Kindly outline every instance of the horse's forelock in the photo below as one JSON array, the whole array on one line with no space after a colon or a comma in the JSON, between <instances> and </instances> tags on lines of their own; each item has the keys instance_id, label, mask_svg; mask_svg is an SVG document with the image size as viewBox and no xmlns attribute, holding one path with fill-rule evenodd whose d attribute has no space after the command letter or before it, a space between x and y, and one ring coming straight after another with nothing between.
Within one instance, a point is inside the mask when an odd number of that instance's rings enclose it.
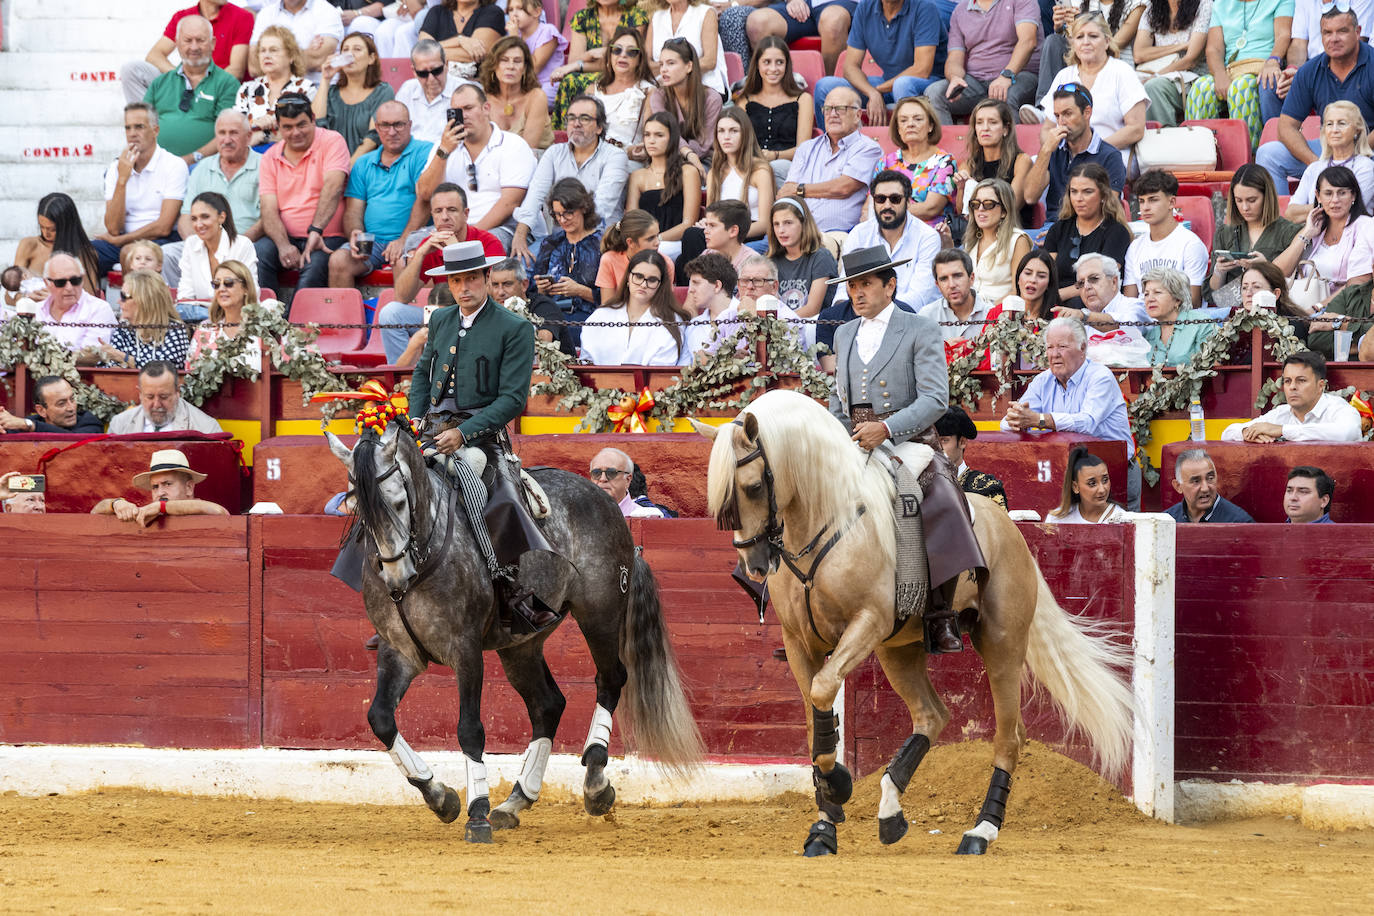
<instances>
[{"instance_id":1,"label":"horse's forelock","mask_svg":"<svg viewBox=\"0 0 1374 916\"><path fill-rule=\"evenodd\" d=\"M709 459L708 478L708 511L723 524L730 519L722 519L722 510L728 515L730 507L735 506L734 513L737 517L735 486L735 476L737 469L737 460L735 454L735 437L741 428L732 423L721 427L714 440Z\"/></svg>"},{"instance_id":2,"label":"horse's forelock","mask_svg":"<svg viewBox=\"0 0 1374 916\"><path fill-rule=\"evenodd\" d=\"M385 519L385 512L381 504L377 480L377 458L380 448L379 439L373 434L364 432L359 438L353 450L352 478L354 487L357 518L367 527L373 530Z\"/></svg>"}]
</instances>

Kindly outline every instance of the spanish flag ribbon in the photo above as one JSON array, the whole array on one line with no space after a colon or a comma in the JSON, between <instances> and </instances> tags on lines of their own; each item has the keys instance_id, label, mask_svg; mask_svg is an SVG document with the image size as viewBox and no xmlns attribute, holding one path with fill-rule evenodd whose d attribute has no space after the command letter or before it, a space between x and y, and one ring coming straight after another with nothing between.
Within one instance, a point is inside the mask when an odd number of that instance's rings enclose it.
<instances>
[{"instance_id":1,"label":"spanish flag ribbon","mask_svg":"<svg viewBox=\"0 0 1374 916\"><path fill-rule=\"evenodd\" d=\"M412 433L418 435L415 424L408 416L408 398L405 394L394 392L388 393L385 387L376 379L368 379L354 391L321 392L312 396L309 402L315 404L347 400L359 400L368 402L358 412L356 420L359 433L369 429L380 435L391 421L399 416L407 415L407 425Z\"/></svg>"},{"instance_id":2,"label":"spanish flag ribbon","mask_svg":"<svg viewBox=\"0 0 1374 916\"><path fill-rule=\"evenodd\" d=\"M1361 392L1357 391L1351 396L1350 404L1354 407L1365 422L1374 422L1374 408L1371 404Z\"/></svg>"},{"instance_id":3,"label":"spanish flag ribbon","mask_svg":"<svg viewBox=\"0 0 1374 916\"><path fill-rule=\"evenodd\" d=\"M621 398L618 405L607 409L607 416L614 421L613 431L643 433L648 431L646 422L655 404L654 398L646 386L636 400L634 395L628 394Z\"/></svg>"}]
</instances>

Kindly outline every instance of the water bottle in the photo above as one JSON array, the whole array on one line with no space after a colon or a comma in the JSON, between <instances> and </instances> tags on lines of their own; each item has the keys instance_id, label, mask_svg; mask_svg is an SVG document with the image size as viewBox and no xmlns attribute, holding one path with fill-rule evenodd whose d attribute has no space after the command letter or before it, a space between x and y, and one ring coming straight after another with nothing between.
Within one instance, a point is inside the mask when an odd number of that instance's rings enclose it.
<instances>
[{"instance_id":1,"label":"water bottle","mask_svg":"<svg viewBox=\"0 0 1374 916\"><path fill-rule=\"evenodd\" d=\"M1189 411L1190 427L1190 437L1192 441L1200 442L1206 441L1205 422L1204 413L1199 396L1195 395L1190 399Z\"/></svg>"}]
</instances>

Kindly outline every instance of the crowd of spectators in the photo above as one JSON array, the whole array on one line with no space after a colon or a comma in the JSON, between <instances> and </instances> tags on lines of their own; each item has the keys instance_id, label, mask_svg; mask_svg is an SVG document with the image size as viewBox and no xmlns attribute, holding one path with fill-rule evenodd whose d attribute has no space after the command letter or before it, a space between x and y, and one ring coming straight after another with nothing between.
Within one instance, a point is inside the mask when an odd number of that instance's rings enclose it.
<instances>
[{"instance_id":1,"label":"crowd of spectators","mask_svg":"<svg viewBox=\"0 0 1374 916\"><path fill-rule=\"evenodd\" d=\"M534 0L406 0L387 6L350 0L203 1L174 15L143 60L123 67L125 146L105 172L103 224L89 236L69 195L54 191L37 203L38 235L22 241L6 280L7 305L27 290L43 323L84 363L163 370L140 378L141 414L115 420L131 430L200 423L146 394L236 334L245 306L262 302L289 312L294 289L351 286L388 267L394 300L379 312L387 362L402 362L424 324L419 296L445 245L474 239L502 263L501 285L546 320L540 335L590 364L685 365L707 356L763 300L796 328L798 345L832 344L837 323L855 317L845 286L831 283L845 254L880 246L897 266L896 307L939 321L950 359L1006 314L1042 320L1050 364L1006 413L1006 429L1063 429L1132 442L1119 387L1093 347L1124 347L1142 365L1184 365L1234 309L1276 309L1316 355L1283 376L1288 405L1226 434L1252 441L1359 436L1332 394L1311 394L1328 359L1374 358L1369 287L1374 276L1374 167L1369 136L1374 110L1369 8L1307 0L1125 0L1052 6L1027 0L886 0L721 4L689 0L593 0L560 29ZM1200 227L1181 223L1178 177L1132 158L1147 124L1222 115L1245 122L1257 162L1234 172L1209 249ZM1099 479L1066 482L1064 516L1098 514ZM799 70L788 42L819 36L826 74L812 84ZM25 422L68 425L61 391L49 390ZM413 77L395 90L382 76L382 60L408 56ZM123 270L118 316L102 296L108 270ZM1018 124L1039 126L1039 149L1030 156L1018 144ZM1322 118L1319 139L1308 142L1299 127L1312 114ZM944 139L955 119L968 119L967 142ZM1278 140L1259 145L1262 127L1273 120ZM732 86L726 52L745 65Z\"/></svg>"}]
</instances>

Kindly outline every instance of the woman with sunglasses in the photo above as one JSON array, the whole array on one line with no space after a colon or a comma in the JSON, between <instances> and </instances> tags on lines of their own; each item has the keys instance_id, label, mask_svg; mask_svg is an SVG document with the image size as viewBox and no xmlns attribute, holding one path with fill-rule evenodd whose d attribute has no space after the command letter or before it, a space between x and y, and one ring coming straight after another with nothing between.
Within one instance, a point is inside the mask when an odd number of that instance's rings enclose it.
<instances>
[{"instance_id":1,"label":"woman with sunglasses","mask_svg":"<svg viewBox=\"0 0 1374 916\"><path fill-rule=\"evenodd\" d=\"M813 96L797 83L788 46L782 38L772 35L762 38L755 47L743 85L734 102L743 108L753 126L764 159L770 163L779 180L785 181L797 146L811 138L815 117Z\"/></svg>"},{"instance_id":2,"label":"woman with sunglasses","mask_svg":"<svg viewBox=\"0 0 1374 916\"><path fill-rule=\"evenodd\" d=\"M275 25L265 28L256 45L258 64L257 71L263 74L239 87L234 107L248 118L252 132L251 143L256 151L263 152L277 140L276 103L283 94L300 94L313 101L317 91L316 83L306 78L305 59L292 32L284 26Z\"/></svg>"},{"instance_id":3,"label":"woman with sunglasses","mask_svg":"<svg viewBox=\"0 0 1374 916\"><path fill-rule=\"evenodd\" d=\"M661 228L659 250L668 260L675 260L681 252L683 234L697 221L701 206L700 188L703 174L682 155L676 119L667 113L659 112L648 117L643 129L645 151L649 161L647 166L632 173L628 179L626 191L626 210L641 209L653 216Z\"/></svg>"},{"instance_id":4,"label":"woman with sunglasses","mask_svg":"<svg viewBox=\"0 0 1374 916\"><path fill-rule=\"evenodd\" d=\"M180 260L180 279L178 283L178 310L185 320L196 322L204 320L209 312L207 304L212 298L211 280L218 265L229 260L239 261L255 272L257 265L256 251L252 241L237 233L230 206L226 198L215 192L204 192L193 198L189 217L194 234L185 240Z\"/></svg>"},{"instance_id":5,"label":"woman with sunglasses","mask_svg":"<svg viewBox=\"0 0 1374 916\"><path fill-rule=\"evenodd\" d=\"M520 136L533 150L547 149L554 141L554 132L548 113L547 98L536 77L533 60L527 46L518 36L508 35L499 39L481 65L478 78L491 106L491 121L500 129Z\"/></svg>"},{"instance_id":6,"label":"woman with sunglasses","mask_svg":"<svg viewBox=\"0 0 1374 916\"><path fill-rule=\"evenodd\" d=\"M652 72L649 68L642 35L634 28L617 28L608 50L609 66L603 69L589 94L601 101L606 111L607 123L604 138L612 144L628 150L637 146L642 156L642 126L647 98L655 87Z\"/></svg>"},{"instance_id":7,"label":"woman with sunglasses","mask_svg":"<svg viewBox=\"0 0 1374 916\"><path fill-rule=\"evenodd\" d=\"M1325 169L1334 165L1340 165L1350 169L1356 175L1364 200L1370 202L1374 200L1374 153L1368 139L1368 128L1359 107L1353 101L1339 100L1327 105L1324 111L1320 137L1321 149L1319 158L1307 166L1285 213L1286 220L1302 222L1314 203L1316 181Z\"/></svg>"},{"instance_id":8,"label":"woman with sunglasses","mask_svg":"<svg viewBox=\"0 0 1374 916\"><path fill-rule=\"evenodd\" d=\"M1069 50L1065 58L1066 66L1055 75L1050 88L1042 97L1038 108L1029 105L1021 106L1022 123L1042 125L1042 140L1052 128L1053 94L1057 89L1080 86L1090 94L1092 101L1091 128L1111 145L1124 153L1144 136L1148 99L1140 80L1131 66L1120 59L1120 50L1106 21L1099 12L1079 15L1070 26Z\"/></svg>"},{"instance_id":9,"label":"woman with sunglasses","mask_svg":"<svg viewBox=\"0 0 1374 916\"><path fill-rule=\"evenodd\" d=\"M601 232L596 228L600 223L593 197L577 178L559 179L552 187L549 196L549 208L557 228L543 239L533 269L529 290L553 298L568 318L575 321L585 320L600 303L601 296L596 286L600 257Z\"/></svg>"},{"instance_id":10,"label":"woman with sunglasses","mask_svg":"<svg viewBox=\"0 0 1374 916\"><path fill-rule=\"evenodd\" d=\"M717 12L713 5L705 0L644 0L643 4L650 17L645 41L651 52L651 67L658 73L666 43L682 41L690 44L700 64L700 77L702 84L723 98L728 96L728 79L725 62L724 47L719 35L719 22Z\"/></svg>"},{"instance_id":11,"label":"woman with sunglasses","mask_svg":"<svg viewBox=\"0 0 1374 916\"><path fill-rule=\"evenodd\" d=\"M52 192L41 198L37 208L38 236L23 238L17 248L14 263L21 268L27 277L41 277L44 266L54 250L74 253L84 266L84 288L94 295L99 295L98 258L82 225L79 213L72 198L63 192Z\"/></svg>"},{"instance_id":12,"label":"woman with sunglasses","mask_svg":"<svg viewBox=\"0 0 1374 916\"><path fill-rule=\"evenodd\" d=\"M686 365L693 355L685 344L684 328L692 316L678 301L667 280L667 262L657 251L648 250L639 252L630 259L628 268L612 302L596 310L582 327L581 352L584 361L597 366L627 365L660 366Z\"/></svg>"},{"instance_id":13,"label":"woman with sunglasses","mask_svg":"<svg viewBox=\"0 0 1374 916\"><path fill-rule=\"evenodd\" d=\"M1043 244L1056 260L1058 293L1065 307L1081 308L1076 286L1077 276L1075 265L1079 258L1089 253L1101 253L1122 264L1133 237L1131 233L1121 199L1111 187L1108 173L1100 164L1089 162L1073 167L1057 220L1048 230Z\"/></svg>"},{"instance_id":14,"label":"woman with sunglasses","mask_svg":"<svg viewBox=\"0 0 1374 916\"><path fill-rule=\"evenodd\" d=\"M221 346L239 336L245 308L250 305L258 305L256 286L252 273L246 265L239 261L229 260L217 265L211 284L214 294L209 310L208 320L197 328L192 339L186 362L187 371L191 370L202 357L214 352ZM237 360L242 365L256 369L261 367L262 345L261 339L253 338L247 344Z\"/></svg>"},{"instance_id":15,"label":"woman with sunglasses","mask_svg":"<svg viewBox=\"0 0 1374 916\"><path fill-rule=\"evenodd\" d=\"M185 364L189 346L189 331L177 314L170 291L160 274L145 270L139 270L124 276L120 296L120 326L112 332L109 344L102 347L104 355L103 365L124 368L140 368L152 361L164 361L177 365Z\"/></svg>"},{"instance_id":16,"label":"woman with sunglasses","mask_svg":"<svg viewBox=\"0 0 1374 916\"><path fill-rule=\"evenodd\" d=\"M1228 191L1227 213L1224 222L1216 228L1213 238L1213 249L1217 259L1209 280L1209 287L1214 292L1237 280L1247 268L1263 261L1273 261L1289 247L1301 226L1281 216L1272 179L1266 169L1254 164L1244 164L1233 174ZM1232 258L1229 254L1246 251L1247 256Z\"/></svg>"},{"instance_id":17,"label":"woman with sunglasses","mask_svg":"<svg viewBox=\"0 0 1374 916\"><path fill-rule=\"evenodd\" d=\"M655 113L666 112L674 118L679 126L684 159L704 175L713 146L716 123L722 109L722 97L702 84L700 63L691 44L685 39L675 38L663 45L658 73L660 88L649 94L648 111Z\"/></svg>"},{"instance_id":18,"label":"woman with sunglasses","mask_svg":"<svg viewBox=\"0 0 1374 916\"><path fill-rule=\"evenodd\" d=\"M580 94L584 93L605 70L611 58L608 51L622 29L634 29L642 38L648 22L647 13L632 0L592 0L587 5L572 16L567 26L570 39L566 63L552 72L549 78L559 86L551 118L556 129L563 129L567 106ZM641 56L647 69L647 56ZM648 82L654 78L649 70Z\"/></svg>"},{"instance_id":19,"label":"woman with sunglasses","mask_svg":"<svg viewBox=\"0 0 1374 916\"><path fill-rule=\"evenodd\" d=\"M1010 185L997 177L979 182L973 191L970 203L971 218L963 240L963 248L974 260L974 288L977 294L990 303L998 303L1015 288L1013 269L1031 250L1031 241L1027 233L1019 228L1013 205L1013 193Z\"/></svg>"},{"instance_id":20,"label":"woman with sunglasses","mask_svg":"<svg viewBox=\"0 0 1374 916\"><path fill-rule=\"evenodd\" d=\"M1244 120L1249 128L1252 148L1258 146L1263 125L1279 116L1283 103L1276 94L1290 43L1294 8L1292 0L1214 0L1206 48L1207 73L1192 81L1185 104L1185 117L1189 120L1218 117L1223 103L1230 118Z\"/></svg>"},{"instance_id":21,"label":"woman with sunglasses","mask_svg":"<svg viewBox=\"0 0 1374 916\"><path fill-rule=\"evenodd\" d=\"M381 79L380 59L370 36L351 32L340 44L341 56L352 59L336 69L329 60L322 67L322 85L329 87L327 92L317 92L312 101L312 107L319 126L336 131L344 137L351 155L351 163L355 164L360 156L380 146L380 139L375 126L375 114L378 107L395 98L391 85ZM330 85L336 75L337 81Z\"/></svg>"}]
</instances>

